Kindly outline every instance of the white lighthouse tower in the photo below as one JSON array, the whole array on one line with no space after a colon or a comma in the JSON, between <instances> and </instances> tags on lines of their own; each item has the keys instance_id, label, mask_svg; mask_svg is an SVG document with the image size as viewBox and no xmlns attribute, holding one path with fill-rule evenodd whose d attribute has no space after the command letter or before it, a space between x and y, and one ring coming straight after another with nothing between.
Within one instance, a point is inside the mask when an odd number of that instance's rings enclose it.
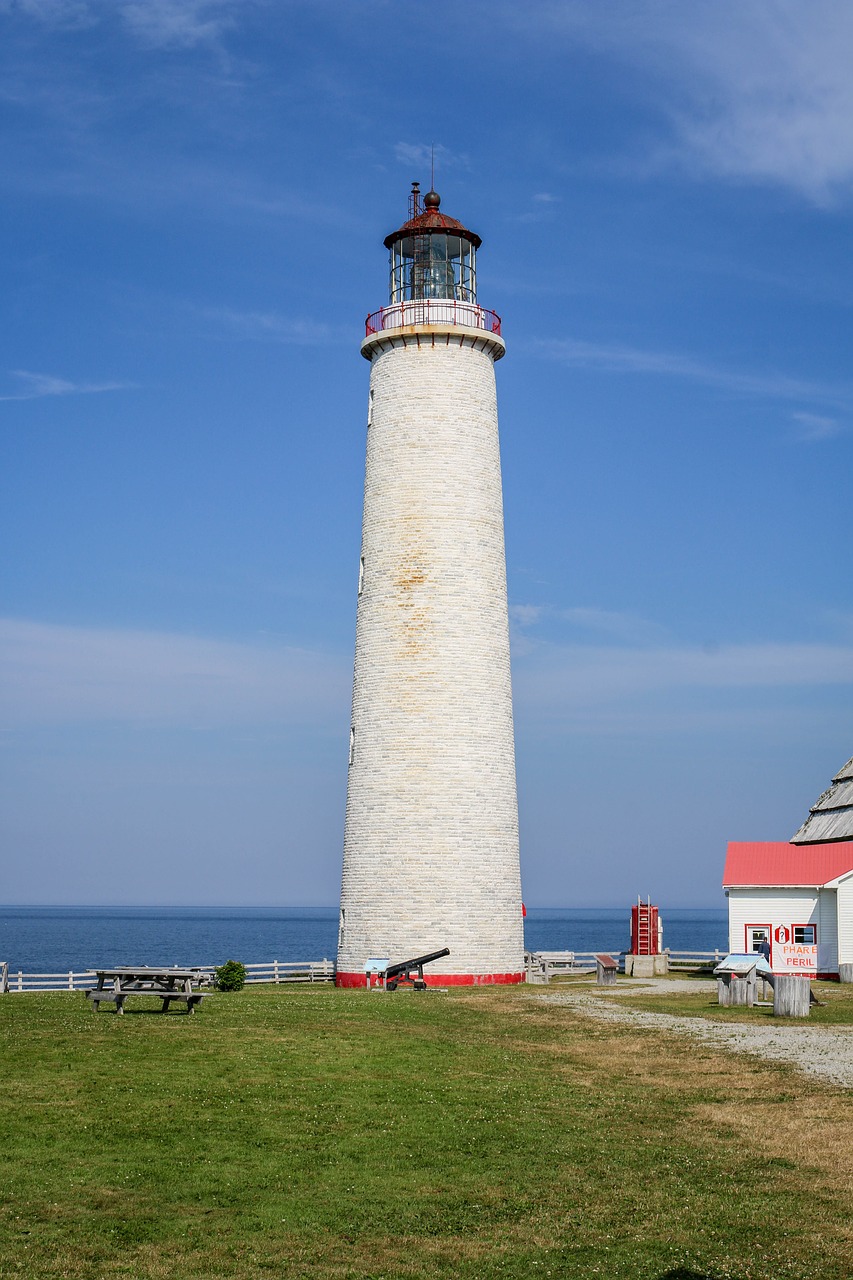
<instances>
[{"instance_id":1,"label":"white lighthouse tower","mask_svg":"<svg viewBox=\"0 0 853 1280\"><path fill-rule=\"evenodd\" d=\"M384 240L390 252L390 304L369 316L361 353L371 363L366 468L337 973L338 985L364 985L366 960L374 956L400 961L448 947L451 953L424 971L433 984L515 982L523 977L523 939L502 500L494 363L505 354L498 316L477 302L476 257L481 238L441 212L439 196L432 190L422 200L414 183L407 222Z\"/></svg>"}]
</instances>

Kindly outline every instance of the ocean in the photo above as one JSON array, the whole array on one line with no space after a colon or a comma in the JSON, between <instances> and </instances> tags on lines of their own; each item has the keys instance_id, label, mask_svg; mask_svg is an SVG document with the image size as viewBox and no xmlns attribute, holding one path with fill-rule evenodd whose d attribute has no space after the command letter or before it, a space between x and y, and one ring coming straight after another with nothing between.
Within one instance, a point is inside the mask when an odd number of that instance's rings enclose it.
<instances>
[{"instance_id":1,"label":"ocean","mask_svg":"<svg viewBox=\"0 0 853 1280\"><path fill-rule=\"evenodd\" d=\"M217 965L231 958L248 964L257 963L335 959L338 917L337 908L117 907L66 907L0 906L0 961L7 961L10 970L28 973L59 973L128 964ZM525 924L525 942L529 950L620 951L629 946L629 912L626 908L597 909L529 908ZM725 909L670 909L661 906L665 945L675 951L727 949L727 913ZM434 939L435 949L445 944L443 938Z\"/></svg>"}]
</instances>

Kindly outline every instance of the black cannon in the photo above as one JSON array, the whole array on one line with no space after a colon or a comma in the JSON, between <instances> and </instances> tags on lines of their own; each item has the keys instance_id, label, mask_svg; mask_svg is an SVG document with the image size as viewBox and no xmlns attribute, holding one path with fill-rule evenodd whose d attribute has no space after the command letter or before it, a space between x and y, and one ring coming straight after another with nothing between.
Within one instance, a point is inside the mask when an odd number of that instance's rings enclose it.
<instances>
[{"instance_id":1,"label":"black cannon","mask_svg":"<svg viewBox=\"0 0 853 1280\"><path fill-rule=\"evenodd\" d=\"M412 986L414 990L425 990L427 985L423 977L423 969L424 965L450 954L450 948L446 948L396 964L390 965L385 969L383 977L385 989L389 991L396 990L399 984Z\"/></svg>"}]
</instances>

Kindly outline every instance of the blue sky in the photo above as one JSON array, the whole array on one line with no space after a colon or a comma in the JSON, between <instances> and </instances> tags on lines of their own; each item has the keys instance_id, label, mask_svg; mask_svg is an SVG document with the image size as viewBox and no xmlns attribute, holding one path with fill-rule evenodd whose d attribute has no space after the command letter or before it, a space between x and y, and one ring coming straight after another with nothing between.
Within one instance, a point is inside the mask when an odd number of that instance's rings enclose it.
<instances>
[{"instance_id":1,"label":"blue sky","mask_svg":"<svg viewBox=\"0 0 853 1280\"><path fill-rule=\"evenodd\" d=\"M498 366L525 898L533 905L626 905L639 892L668 905L717 905L727 839L788 839L853 745L853 585L848 562L853 426L851 216L853 209L853 8L842 2L638 0L403 4L379 0L0 0L0 153L3 352L0 361L3 715L3 902L333 904L339 891L368 370L358 351L364 315L386 302L386 235L404 219L410 181L428 185L431 145L444 209L480 233L479 301L502 314L509 355Z\"/></svg>"}]
</instances>

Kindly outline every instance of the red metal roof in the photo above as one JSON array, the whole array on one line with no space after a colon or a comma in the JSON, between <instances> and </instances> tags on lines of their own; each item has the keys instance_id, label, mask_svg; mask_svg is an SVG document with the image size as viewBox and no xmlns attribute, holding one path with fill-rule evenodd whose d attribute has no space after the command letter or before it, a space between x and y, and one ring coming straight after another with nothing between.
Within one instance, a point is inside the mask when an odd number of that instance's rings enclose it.
<instances>
[{"instance_id":1,"label":"red metal roof","mask_svg":"<svg viewBox=\"0 0 853 1280\"><path fill-rule=\"evenodd\" d=\"M811 886L822 885L842 875L853 872L853 840L797 846L787 842L729 842L723 878L723 887L744 886Z\"/></svg>"},{"instance_id":2,"label":"red metal roof","mask_svg":"<svg viewBox=\"0 0 853 1280\"><path fill-rule=\"evenodd\" d=\"M390 249L395 241L417 234L451 233L463 237L472 243L478 249L482 242L479 236L465 227L461 222L440 212L437 208L428 208L422 213L406 222L396 231L388 235L384 241L385 246Z\"/></svg>"}]
</instances>

